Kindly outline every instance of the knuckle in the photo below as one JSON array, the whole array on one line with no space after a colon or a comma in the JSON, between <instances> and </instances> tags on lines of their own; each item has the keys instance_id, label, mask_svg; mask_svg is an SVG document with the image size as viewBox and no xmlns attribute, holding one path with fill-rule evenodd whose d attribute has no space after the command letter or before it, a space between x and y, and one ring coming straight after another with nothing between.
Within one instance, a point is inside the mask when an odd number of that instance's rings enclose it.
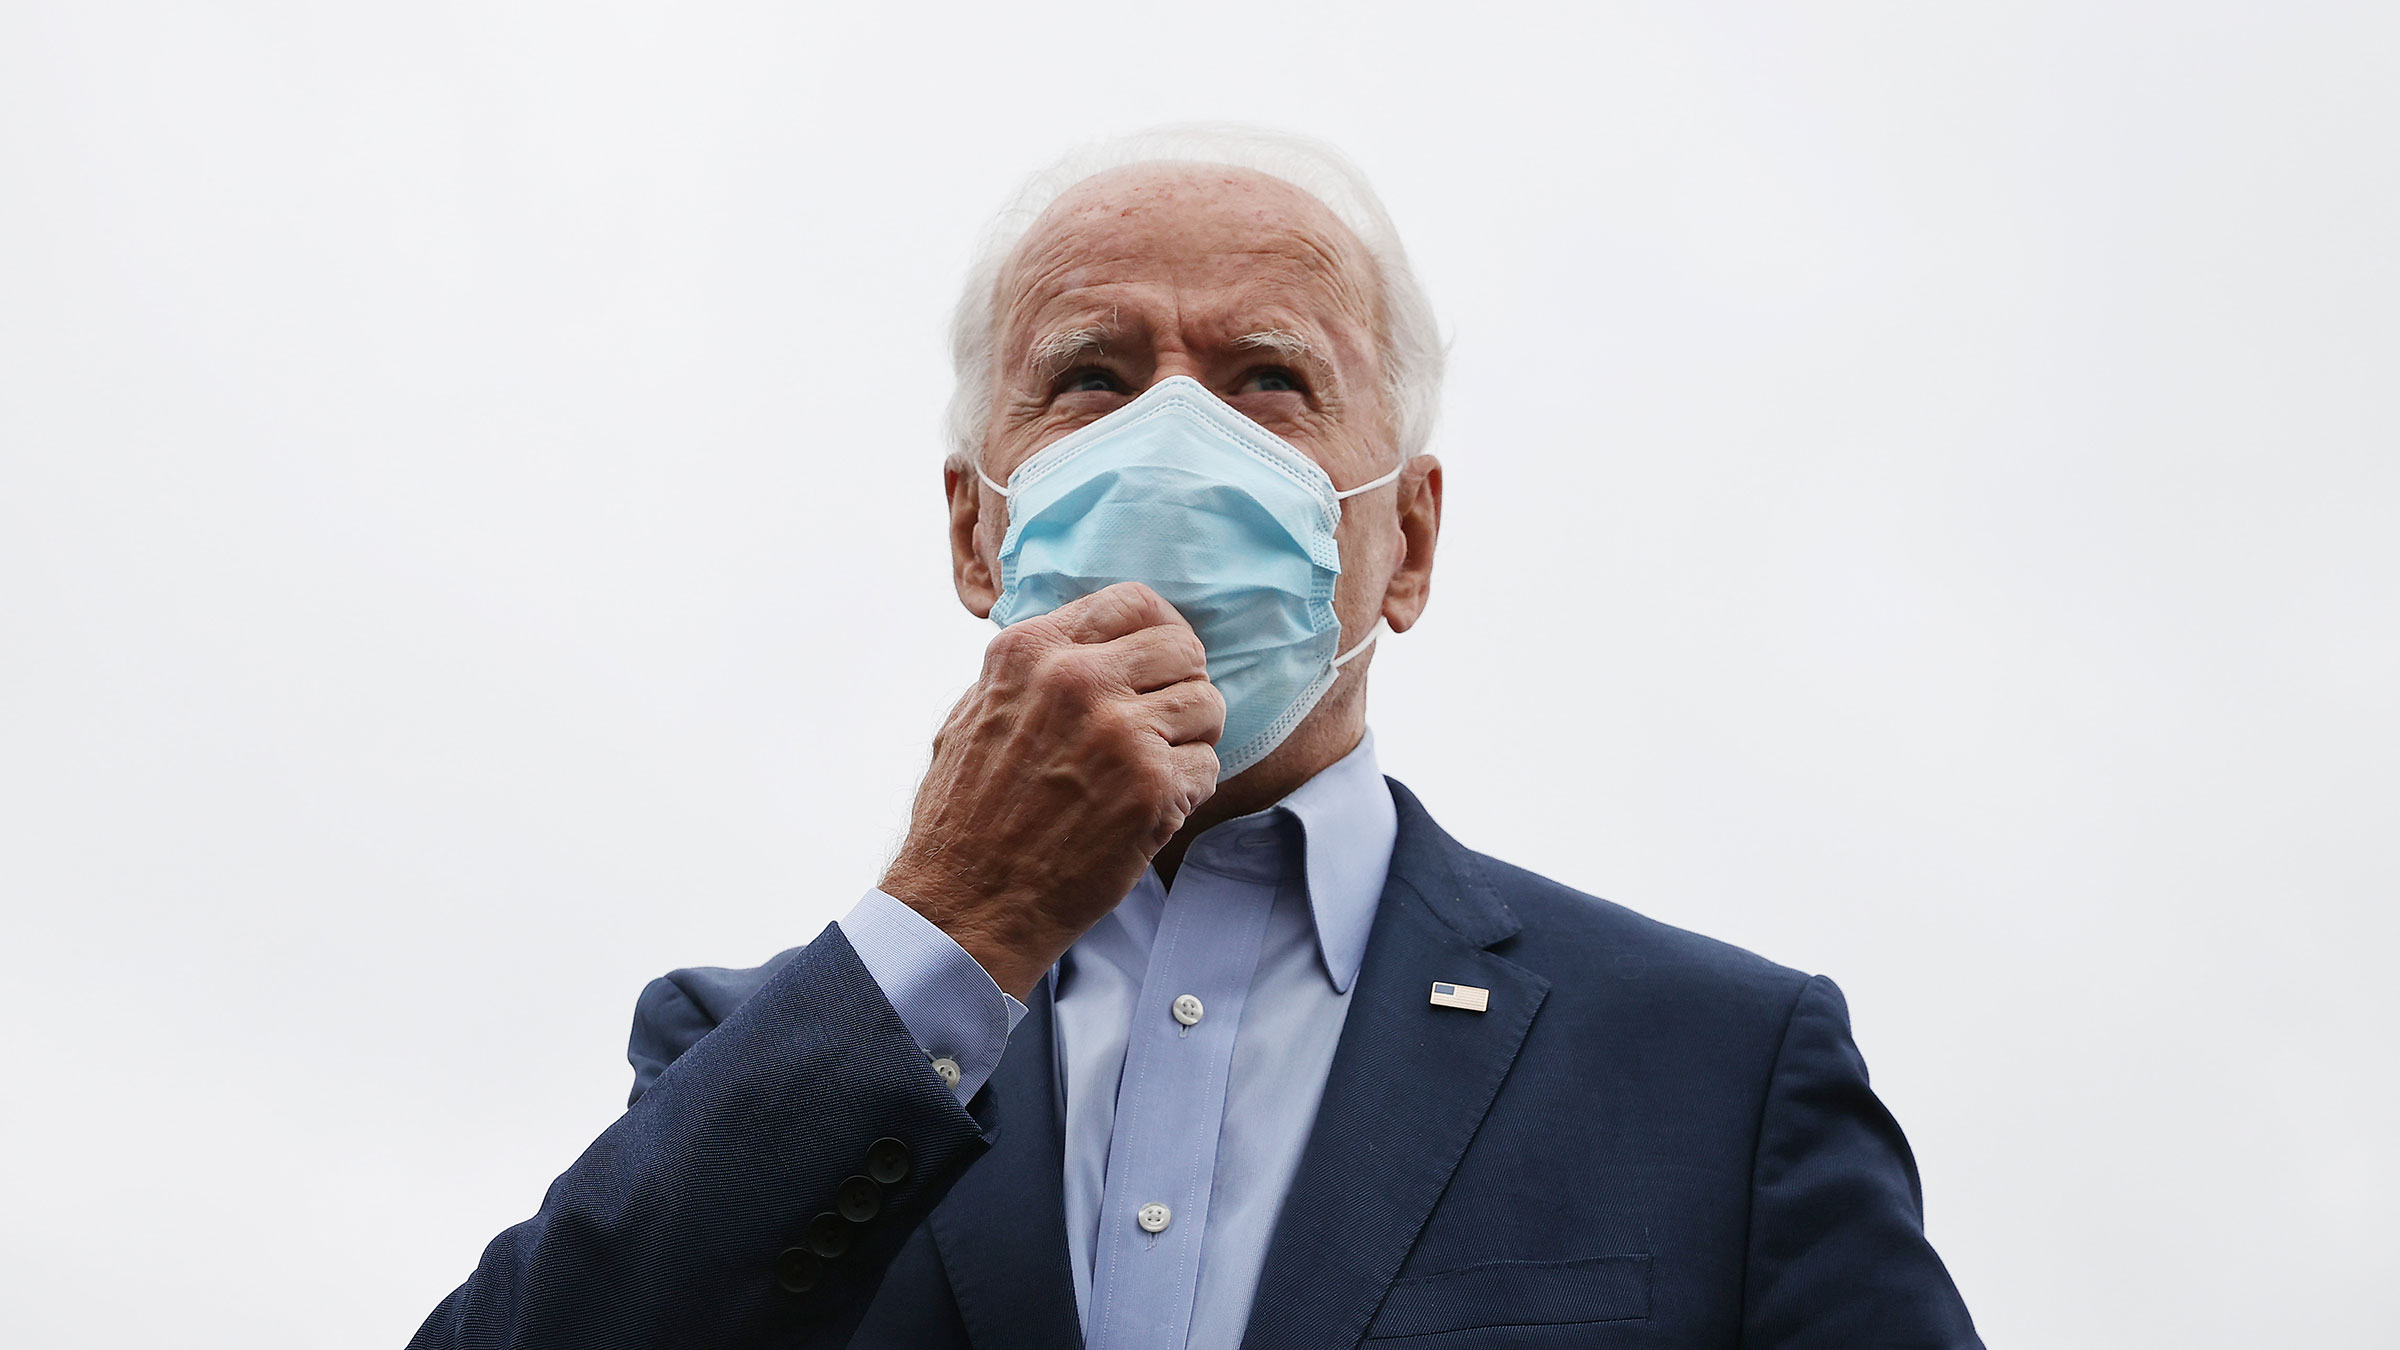
<instances>
[{"instance_id":1,"label":"knuckle","mask_svg":"<svg viewBox=\"0 0 2400 1350\"><path fill-rule=\"evenodd\" d=\"M1080 648L1068 646L1047 649L1034 658L1034 680L1043 687L1056 693L1075 698L1085 697L1096 691L1099 683L1092 662Z\"/></svg>"},{"instance_id":2,"label":"knuckle","mask_svg":"<svg viewBox=\"0 0 2400 1350\"><path fill-rule=\"evenodd\" d=\"M1105 587L1090 596L1089 602L1093 608L1121 617L1130 613L1139 606L1132 592L1133 583L1119 582Z\"/></svg>"},{"instance_id":3,"label":"knuckle","mask_svg":"<svg viewBox=\"0 0 2400 1350\"><path fill-rule=\"evenodd\" d=\"M1158 810L1153 827L1153 838L1156 846L1163 847L1181 828L1189 814L1171 806L1166 806Z\"/></svg>"},{"instance_id":4,"label":"knuckle","mask_svg":"<svg viewBox=\"0 0 2400 1350\"><path fill-rule=\"evenodd\" d=\"M1086 719L1093 732L1115 753L1138 753L1142 737L1149 729L1136 710L1119 701L1103 700L1088 710Z\"/></svg>"},{"instance_id":5,"label":"knuckle","mask_svg":"<svg viewBox=\"0 0 2400 1350\"><path fill-rule=\"evenodd\" d=\"M1173 766L1164 755L1144 757L1136 771L1136 780L1142 795L1147 799L1160 802L1181 802L1181 785Z\"/></svg>"},{"instance_id":6,"label":"knuckle","mask_svg":"<svg viewBox=\"0 0 2400 1350\"><path fill-rule=\"evenodd\" d=\"M1030 676L1036 680L1044 680L1061 665L1069 647L1045 646L1040 648L1026 647L1017 652Z\"/></svg>"},{"instance_id":7,"label":"knuckle","mask_svg":"<svg viewBox=\"0 0 2400 1350\"><path fill-rule=\"evenodd\" d=\"M986 654L987 669L1019 664L1042 647L1038 633L1024 623L1000 630L987 645Z\"/></svg>"},{"instance_id":8,"label":"knuckle","mask_svg":"<svg viewBox=\"0 0 2400 1350\"><path fill-rule=\"evenodd\" d=\"M1152 587L1137 581L1119 583L1111 589L1117 592L1117 599L1123 605L1126 617L1144 627L1156 626L1175 615L1172 608Z\"/></svg>"}]
</instances>

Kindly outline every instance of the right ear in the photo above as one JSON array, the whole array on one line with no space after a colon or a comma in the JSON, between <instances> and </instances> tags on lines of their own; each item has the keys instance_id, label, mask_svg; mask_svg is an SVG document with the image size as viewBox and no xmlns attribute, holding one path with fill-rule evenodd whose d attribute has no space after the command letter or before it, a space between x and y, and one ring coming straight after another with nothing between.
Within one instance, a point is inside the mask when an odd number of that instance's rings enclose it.
<instances>
[{"instance_id":1,"label":"right ear","mask_svg":"<svg viewBox=\"0 0 2400 1350\"><path fill-rule=\"evenodd\" d=\"M988 491L977 474L955 461L944 468L944 490L949 516L949 531L955 588L963 605L978 618L988 618L1000 595L991 564L983 555L979 543L983 499Z\"/></svg>"}]
</instances>

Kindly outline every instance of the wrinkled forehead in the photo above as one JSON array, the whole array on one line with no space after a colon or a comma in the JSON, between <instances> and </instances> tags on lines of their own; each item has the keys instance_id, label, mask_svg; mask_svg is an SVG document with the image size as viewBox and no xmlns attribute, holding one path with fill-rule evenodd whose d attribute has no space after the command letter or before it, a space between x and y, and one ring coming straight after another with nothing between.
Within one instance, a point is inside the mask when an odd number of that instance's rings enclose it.
<instances>
[{"instance_id":1,"label":"wrinkled forehead","mask_svg":"<svg viewBox=\"0 0 2400 1350\"><path fill-rule=\"evenodd\" d=\"M1322 313L1374 328L1381 323L1373 263L1356 234L1312 194L1270 175L1226 165L1146 164L1105 171L1072 186L1036 220L1003 268L998 287L1005 349L1022 349L1041 314L1086 294L1156 286L1188 300L1195 291L1233 293L1240 303Z\"/></svg>"}]
</instances>

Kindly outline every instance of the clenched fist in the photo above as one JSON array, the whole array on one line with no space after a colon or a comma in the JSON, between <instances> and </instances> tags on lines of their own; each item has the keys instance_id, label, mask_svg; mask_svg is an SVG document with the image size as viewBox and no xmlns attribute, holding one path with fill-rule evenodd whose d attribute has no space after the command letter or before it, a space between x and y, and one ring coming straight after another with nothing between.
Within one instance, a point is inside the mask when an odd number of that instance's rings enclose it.
<instances>
[{"instance_id":1,"label":"clenched fist","mask_svg":"<svg viewBox=\"0 0 2400 1350\"><path fill-rule=\"evenodd\" d=\"M947 716L914 805L909 833L880 888L926 915L980 962L1002 989L1021 1000L1074 941L1116 905L1188 818L1215 790L1225 702L1206 676L1204 647L1190 626L1156 593L1139 583L1120 583L1003 630L991 641L980 678Z\"/></svg>"}]
</instances>

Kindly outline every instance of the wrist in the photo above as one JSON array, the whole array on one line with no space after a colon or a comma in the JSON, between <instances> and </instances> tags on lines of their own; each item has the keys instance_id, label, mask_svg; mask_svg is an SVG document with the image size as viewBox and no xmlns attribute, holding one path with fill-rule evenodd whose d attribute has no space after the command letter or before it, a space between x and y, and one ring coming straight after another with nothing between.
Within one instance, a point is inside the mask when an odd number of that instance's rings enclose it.
<instances>
[{"instance_id":1,"label":"wrist","mask_svg":"<svg viewBox=\"0 0 2400 1350\"><path fill-rule=\"evenodd\" d=\"M1022 1003L1034 988L1073 940L1073 934L1055 934L1037 920L1038 910L1026 899L980 894L954 880L897 861L878 885L883 892L911 908L946 935L980 965L1000 989Z\"/></svg>"}]
</instances>

